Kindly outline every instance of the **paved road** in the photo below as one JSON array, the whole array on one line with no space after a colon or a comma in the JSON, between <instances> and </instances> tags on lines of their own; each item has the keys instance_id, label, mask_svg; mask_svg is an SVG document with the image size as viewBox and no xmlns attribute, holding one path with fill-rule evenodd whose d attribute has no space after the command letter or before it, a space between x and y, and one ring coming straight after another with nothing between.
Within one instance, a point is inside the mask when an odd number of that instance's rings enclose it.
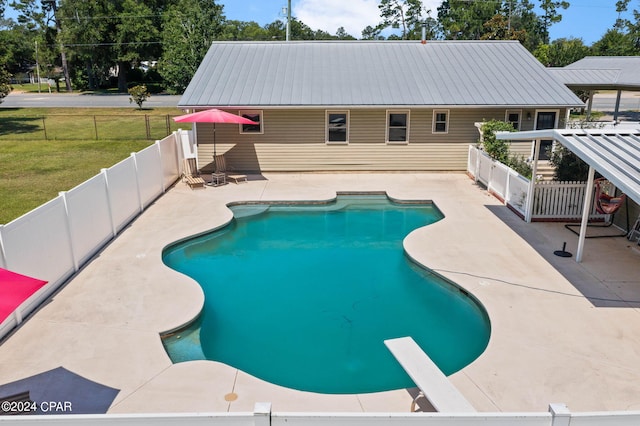
<instances>
[{"instance_id":1,"label":"paved road","mask_svg":"<svg viewBox=\"0 0 640 426\"><path fill-rule=\"evenodd\" d=\"M0 104L0 108L37 107L131 107L128 94L82 94L42 93L38 94L32 93L12 93L5 98L4 102ZM180 95L153 95L142 105L147 108L160 107L176 107L181 97ZM615 93L595 94L593 109L599 111L614 111L616 97ZM640 111L640 92L623 92L619 111Z\"/></svg>"},{"instance_id":2,"label":"paved road","mask_svg":"<svg viewBox=\"0 0 640 426\"><path fill-rule=\"evenodd\" d=\"M1 108L55 107L131 107L136 105L129 103L129 94L94 94L28 93L10 93L0 105ZM143 108L166 107L176 107L181 97L172 95L152 95L148 100L143 103Z\"/></svg>"},{"instance_id":3,"label":"paved road","mask_svg":"<svg viewBox=\"0 0 640 426\"><path fill-rule=\"evenodd\" d=\"M636 111L640 110L640 92L623 92L622 94L619 111ZM616 98L616 93L605 93L603 94L596 94L594 97L594 110L605 111L613 111L615 106Z\"/></svg>"}]
</instances>

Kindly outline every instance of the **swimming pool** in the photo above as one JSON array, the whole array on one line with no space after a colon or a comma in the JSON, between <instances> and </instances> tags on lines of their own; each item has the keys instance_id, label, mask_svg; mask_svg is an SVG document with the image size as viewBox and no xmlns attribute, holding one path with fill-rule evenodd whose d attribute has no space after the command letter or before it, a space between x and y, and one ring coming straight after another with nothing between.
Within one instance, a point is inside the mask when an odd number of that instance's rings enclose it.
<instances>
[{"instance_id":1,"label":"swimming pool","mask_svg":"<svg viewBox=\"0 0 640 426\"><path fill-rule=\"evenodd\" d=\"M231 206L235 218L224 228L171 245L162 253L165 264L195 279L205 291L205 306L199 319L189 328L162 340L173 362L201 359L220 361L267 381L294 389L326 393L365 393L412 387L412 382L382 342L387 339L410 335L446 374L451 374L469 364L485 350L490 334L489 318L479 303L452 283L414 263L403 253L402 240L412 230L439 221L444 217L434 204L394 202L384 195L339 195L334 202L323 204L250 204Z\"/></svg>"}]
</instances>

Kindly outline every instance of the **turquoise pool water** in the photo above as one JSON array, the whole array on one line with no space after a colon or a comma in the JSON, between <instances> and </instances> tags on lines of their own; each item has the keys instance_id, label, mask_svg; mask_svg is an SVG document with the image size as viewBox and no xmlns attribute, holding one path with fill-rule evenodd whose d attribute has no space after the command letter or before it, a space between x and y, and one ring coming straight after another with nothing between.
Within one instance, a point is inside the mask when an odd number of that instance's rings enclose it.
<instances>
[{"instance_id":1,"label":"turquoise pool water","mask_svg":"<svg viewBox=\"0 0 640 426\"><path fill-rule=\"evenodd\" d=\"M326 393L365 393L412 387L413 383L382 342L387 339L411 335L447 376L469 364L483 352L490 336L490 323L483 308L453 284L415 264L403 253L402 240L412 230L441 220L443 216L434 204L393 203L385 196L339 196L334 203L315 205L242 205L232 207L235 219L224 228L168 247L163 254L164 264L194 278L204 288L205 308L199 320L186 330L163 340L173 362L200 359L220 361L267 381L294 389Z\"/></svg>"}]
</instances>

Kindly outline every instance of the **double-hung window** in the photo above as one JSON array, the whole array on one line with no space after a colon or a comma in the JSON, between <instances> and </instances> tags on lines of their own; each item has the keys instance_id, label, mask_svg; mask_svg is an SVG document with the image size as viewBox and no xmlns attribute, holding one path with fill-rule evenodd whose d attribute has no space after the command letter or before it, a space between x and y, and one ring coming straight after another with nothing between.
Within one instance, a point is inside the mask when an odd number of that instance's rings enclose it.
<instances>
[{"instance_id":1,"label":"double-hung window","mask_svg":"<svg viewBox=\"0 0 640 426\"><path fill-rule=\"evenodd\" d=\"M408 110L387 110L387 143L408 143L409 139L409 131L410 115Z\"/></svg>"},{"instance_id":2,"label":"double-hung window","mask_svg":"<svg viewBox=\"0 0 640 426\"><path fill-rule=\"evenodd\" d=\"M433 115L433 122L432 133L448 133L449 114L449 110L434 110Z\"/></svg>"},{"instance_id":3,"label":"double-hung window","mask_svg":"<svg viewBox=\"0 0 640 426\"><path fill-rule=\"evenodd\" d=\"M263 128L262 111L256 110L241 110L239 112L242 117L247 118L257 123L255 124L240 124L240 134L263 134Z\"/></svg>"},{"instance_id":4,"label":"double-hung window","mask_svg":"<svg viewBox=\"0 0 640 426\"><path fill-rule=\"evenodd\" d=\"M507 110L505 114L505 121L511 123L513 126L515 130L520 130L521 116L521 110Z\"/></svg>"},{"instance_id":5,"label":"double-hung window","mask_svg":"<svg viewBox=\"0 0 640 426\"><path fill-rule=\"evenodd\" d=\"M326 142L333 144L346 144L349 140L349 111L326 111Z\"/></svg>"}]
</instances>

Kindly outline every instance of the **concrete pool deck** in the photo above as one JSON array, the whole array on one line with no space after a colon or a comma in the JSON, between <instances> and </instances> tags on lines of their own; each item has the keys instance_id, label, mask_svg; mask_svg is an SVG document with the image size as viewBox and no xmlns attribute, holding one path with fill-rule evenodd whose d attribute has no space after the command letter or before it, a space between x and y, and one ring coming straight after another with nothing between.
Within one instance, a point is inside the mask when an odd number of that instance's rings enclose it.
<instances>
[{"instance_id":1,"label":"concrete pool deck","mask_svg":"<svg viewBox=\"0 0 640 426\"><path fill-rule=\"evenodd\" d=\"M180 182L152 205L91 261L48 303L0 345L0 383L8 383L61 365L87 378L121 390L110 409L110 413L199 412L252 412L256 402L271 402L273 411L335 412L408 412L412 398L408 390L360 395L323 395L286 389L262 381L218 362L198 361L172 365L162 346L159 333L181 326L199 314L204 299L198 284L161 264L161 249L175 241L222 225L232 218L225 204L235 201L285 200L324 200L333 198L337 191L384 191L396 199L432 199L445 215L444 220L412 232L405 240L405 248L412 258L467 289L485 305L492 323L492 335L486 351L472 364L449 378L478 411L547 411L549 403L564 402L571 411L640 410L640 276L640 248L623 238L587 239L583 263L552 255L566 240L568 252L576 252L577 237L558 223L525 223L462 173L385 173L287 174L267 173L244 183L193 191Z\"/></svg>"}]
</instances>

